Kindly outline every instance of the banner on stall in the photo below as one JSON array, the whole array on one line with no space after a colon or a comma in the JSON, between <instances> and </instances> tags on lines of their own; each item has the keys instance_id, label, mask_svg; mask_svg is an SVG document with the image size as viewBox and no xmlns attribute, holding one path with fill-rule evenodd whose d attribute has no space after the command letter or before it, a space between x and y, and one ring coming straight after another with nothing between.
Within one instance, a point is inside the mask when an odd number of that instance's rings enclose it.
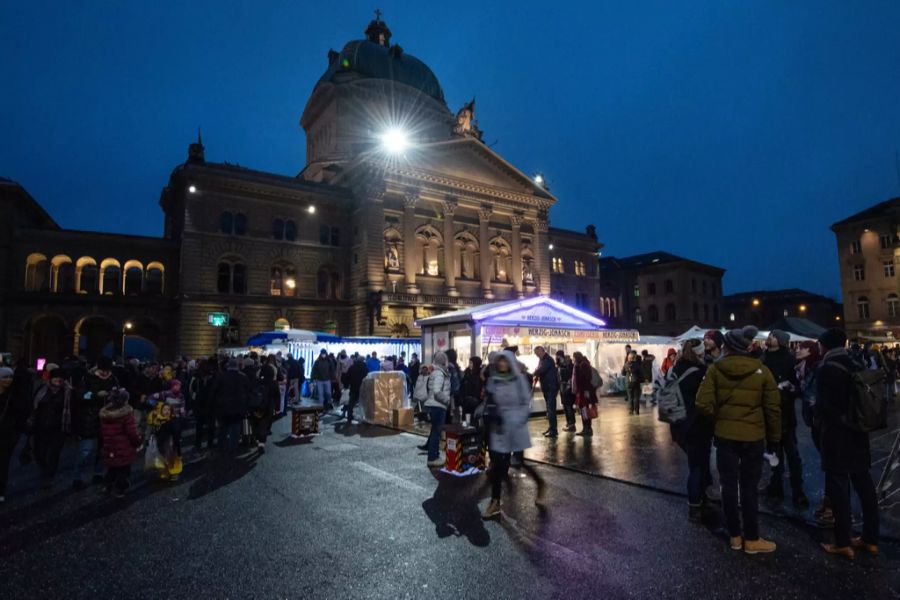
<instances>
[{"instance_id":1,"label":"banner on stall","mask_svg":"<svg viewBox=\"0 0 900 600\"><path fill-rule=\"evenodd\" d=\"M578 342L589 340L597 340L603 342L637 342L641 339L639 332L635 330L585 330L539 327L509 327L487 326L483 329L482 335L484 340L489 343L496 339L497 343L506 336L513 336L521 338L562 339L567 341Z\"/></svg>"}]
</instances>

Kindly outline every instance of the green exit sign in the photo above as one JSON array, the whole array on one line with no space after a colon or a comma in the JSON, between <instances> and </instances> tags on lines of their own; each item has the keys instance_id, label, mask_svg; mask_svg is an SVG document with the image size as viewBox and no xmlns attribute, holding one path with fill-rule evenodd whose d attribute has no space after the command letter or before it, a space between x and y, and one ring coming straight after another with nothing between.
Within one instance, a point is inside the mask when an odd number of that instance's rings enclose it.
<instances>
[{"instance_id":1,"label":"green exit sign","mask_svg":"<svg viewBox=\"0 0 900 600\"><path fill-rule=\"evenodd\" d=\"M229 323L229 313L214 312L212 313L208 313L208 322L211 326L216 327L226 327Z\"/></svg>"}]
</instances>

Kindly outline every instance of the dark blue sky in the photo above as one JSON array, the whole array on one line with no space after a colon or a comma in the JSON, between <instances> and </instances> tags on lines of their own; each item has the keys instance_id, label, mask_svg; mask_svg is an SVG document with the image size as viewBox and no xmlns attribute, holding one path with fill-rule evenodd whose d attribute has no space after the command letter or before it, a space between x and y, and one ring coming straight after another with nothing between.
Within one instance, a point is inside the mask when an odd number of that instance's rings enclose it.
<instances>
[{"instance_id":1,"label":"dark blue sky","mask_svg":"<svg viewBox=\"0 0 900 600\"><path fill-rule=\"evenodd\" d=\"M607 255L625 255L662 249L726 268L725 292L795 286L835 296L839 293L835 241L828 227L833 221L900 193L895 155L900 143L900 1L723 2L716 0L578 3L567 8L520 1L446 4L377 1L397 43L434 69L453 111L474 94L486 142L528 174L543 170L560 202L551 214L554 226L577 228L595 222ZM298 120L313 86L326 67L326 52L361 36L375 6L372 2L199 2L14 2L4 1L0 21L0 174L21 182L64 227L157 235L163 230L158 193L201 125L208 159L294 175L303 167L305 142Z\"/></svg>"}]
</instances>

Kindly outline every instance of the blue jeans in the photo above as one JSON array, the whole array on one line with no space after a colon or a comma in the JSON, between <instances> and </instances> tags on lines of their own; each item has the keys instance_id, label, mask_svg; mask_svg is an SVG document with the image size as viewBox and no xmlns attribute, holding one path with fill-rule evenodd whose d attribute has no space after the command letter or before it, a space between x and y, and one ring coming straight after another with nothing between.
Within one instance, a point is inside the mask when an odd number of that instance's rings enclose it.
<instances>
[{"instance_id":1,"label":"blue jeans","mask_svg":"<svg viewBox=\"0 0 900 600\"><path fill-rule=\"evenodd\" d=\"M545 389L542 388L542 393L545 401L548 421L548 428L551 433L557 433L557 399L558 389L553 388Z\"/></svg>"},{"instance_id":2,"label":"blue jeans","mask_svg":"<svg viewBox=\"0 0 900 600\"><path fill-rule=\"evenodd\" d=\"M84 438L79 440L76 453L73 480L77 481L82 480L82 474L84 470L92 470L92 476L99 476L103 474L103 466L99 459L99 439L95 438L88 439Z\"/></svg>"},{"instance_id":3,"label":"blue jeans","mask_svg":"<svg viewBox=\"0 0 900 600\"><path fill-rule=\"evenodd\" d=\"M429 435L427 443L428 449L428 461L436 460L440 454L440 443L441 427L444 425L446 417L446 409L432 406L426 406L425 408L431 420L431 431Z\"/></svg>"},{"instance_id":4,"label":"blue jeans","mask_svg":"<svg viewBox=\"0 0 900 600\"><path fill-rule=\"evenodd\" d=\"M220 452L225 453L232 453L236 452L241 432L241 425L242 417L239 416L235 417L220 417L218 434L219 438L218 443Z\"/></svg>"},{"instance_id":5,"label":"blue jeans","mask_svg":"<svg viewBox=\"0 0 900 600\"><path fill-rule=\"evenodd\" d=\"M332 388L332 381L315 381L317 400L326 408L331 406Z\"/></svg>"}]
</instances>

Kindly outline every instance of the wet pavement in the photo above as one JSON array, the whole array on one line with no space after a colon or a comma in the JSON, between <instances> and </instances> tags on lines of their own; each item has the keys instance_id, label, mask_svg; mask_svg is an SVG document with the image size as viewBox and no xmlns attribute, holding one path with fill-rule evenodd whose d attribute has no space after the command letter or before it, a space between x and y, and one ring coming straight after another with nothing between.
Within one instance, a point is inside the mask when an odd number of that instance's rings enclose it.
<instances>
[{"instance_id":1,"label":"wet pavement","mask_svg":"<svg viewBox=\"0 0 900 600\"><path fill-rule=\"evenodd\" d=\"M600 403L599 418L593 422L594 436L586 439L561 430L566 421L561 412L558 416L559 436L556 440L543 437L542 433L547 429L546 417L533 417L529 423L533 446L525 452L526 458L538 462L686 496L687 459L685 454L672 440L668 424L658 421L655 407L643 405L640 415L629 415L625 396L603 396ZM804 490L814 507L804 512L793 507L786 473L784 483L786 498L782 502L760 496L761 509L772 513L812 521L811 513L820 499L824 485L824 474L820 467L819 455L812 442L809 429L800 422L797 432L804 473ZM874 482L878 482L895 439L900 431L896 403L890 417L888 429L874 433L871 437ZM900 540L900 503L881 508L883 533ZM418 433L427 433L429 426L421 424L409 429ZM768 484L770 469L765 465L761 486ZM714 480L718 480L715 465L715 448L712 449L712 471ZM577 429L581 431L581 418L577 417Z\"/></svg>"},{"instance_id":2,"label":"wet pavement","mask_svg":"<svg viewBox=\"0 0 900 600\"><path fill-rule=\"evenodd\" d=\"M277 422L265 456L250 451L234 461L216 461L190 453L182 479L175 484L140 479L123 503L108 499L94 486L76 493L61 485L47 492L34 488L30 468L13 467L14 489L8 505L0 507L0 577L4 598L338 598L494 598L499 600L529 598L890 598L900 597L900 545L884 542L880 558L863 555L853 561L827 556L817 547L829 534L794 521L762 516L761 531L780 545L774 555L750 556L729 550L716 515L710 514L703 525L687 522L683 498L543 464L534 467L547 492L544 507L535 506L537 479L516 472L504 487L503 513L499 521L483 522L479 515L489 494L485 475L458 478L425 468L418 437L377 426L336 424L333 415L324 419L323 434L309 440L290 440L285 420Z\"/></svg>"}]
</instances>

